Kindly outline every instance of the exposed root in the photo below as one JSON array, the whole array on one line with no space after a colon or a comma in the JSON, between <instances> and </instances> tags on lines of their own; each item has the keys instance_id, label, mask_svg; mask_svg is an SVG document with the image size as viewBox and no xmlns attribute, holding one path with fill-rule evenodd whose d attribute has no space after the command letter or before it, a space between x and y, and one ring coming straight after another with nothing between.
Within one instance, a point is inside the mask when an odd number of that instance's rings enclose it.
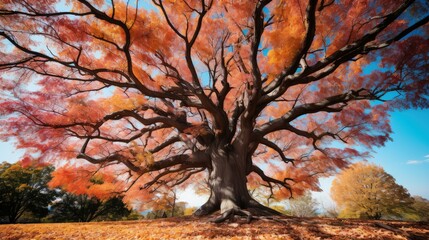
<instances>
[{"instance_id":1,"label":"exposed root","mask_svg":"<svg viewBox=\"0 0 429 240\"><path fill-rule=\"evenodd\" d=\"M284 215L276 211L256 202L258 204L253 204L247 208L243 209L236 207L236 206L223 211L223 213L218 217L209 221L215 223L220 223L224 222L228 220L233 221L235 216L244 217L247 224L254 220L274 221L281 222L286 222L280 218Z\"/></svg>"},{"instance_id":2,"label":"exposed root","mask_svg":"<svg viewBox=\"0 0 429 240\"><path fill-rule=\"evenodd\" d=\"M283 214L275 210L265 206L256 201L252 199L249 202L248 210L252 212L254 214L252 215L263 216L282 216Z\"/></svg>"},{"instance_id":3,"label":"exposed root","mask_svg":"<svg viewBox=\"0 0 429 240\"><path fill-rule=\"evenodd\" d=\"M219 207L217 207L209 201L208 201L198 209L195 211L193 215L197 217L200 217L209 215L219 210Z\"/></svg>"},{"instance_id":4,"label":"exposed root","mask_svg":"<svg viewBox=\"0 0 429 240\"><path fill-rule=\"evenodd\" d=\"M269 220L278 221L282 221L280 217L284 215L277 211L263 205L252 199L248 202L244 208L239 206L232 200L228 199L224 199L221 203L215 204L214 201L210 201L210 199L206 203L199 208L193 215L199 217L207 216L219 210L220 210L221 214L217 217L213 219L209 220L209 222L217 223L221 223L227 221L234 221L236 216L245 218L245 222L249 224L253 219L269 221Z\"/></svg>"},{"instance_id":5,"label":"exposed root","mask_svg":"<svg viewBox=\"0 0 429 240\"><path fill-rule=\"evenodd\" d=\"M225 221L229 219L233 219L235 215L240 216L242 216L246 217L246 223L250 223L253 218L253 215L248 211L236 208L232 208L224 212L220 217L210 220L210 222L216 223L220 223Z\"/></svg>"}]
</instances>

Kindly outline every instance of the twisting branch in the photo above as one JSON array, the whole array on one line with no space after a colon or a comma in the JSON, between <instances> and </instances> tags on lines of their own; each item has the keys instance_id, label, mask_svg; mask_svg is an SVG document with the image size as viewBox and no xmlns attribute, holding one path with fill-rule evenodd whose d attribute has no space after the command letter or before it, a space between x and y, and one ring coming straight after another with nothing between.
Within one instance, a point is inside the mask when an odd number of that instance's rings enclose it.
<instances>
[{"instance_id":1,"label":"twisting branch","mask_svg":"<svg viewBox=\"0 0 429 240\"><path fill-rule=\"evenodd\" d=\"M270 187L271 185L271 183L278 185L287 189L288 189L289 192L292 198L292 191L291 186L286 182L289 181L293 181L293 179L287 178L286 177L283 181L276 179L275 179L266 175L264 171L257 166L255 165L252 166L252 171L256 173L257 175L261 177L261 179L268 183Z\"/></svg>"},{"instance_id":2,"label":"twisting branch","mask_svg":"<svg viewBox=\"0 0 429 240\"><path fill-rule=\"evenodd\" d=\"M288 86L281 86L285 81L287 76L292 74L296 71L300 64L300 62L305 62L305 58L307 53L311 46L315 35L316 27L316 20L315 11L316 13L317 0L309 0L307 5L306 14L304 22L305 24L306 30L303 42L299 52L296 54L292 60L292 62L288 68L283 70L273 81L272 84L268 85L264 90L265 93L270 93L275 89L280 88L278 93L273 98L262 100L262 102L271 101L282 95ZM303 68L305 68L307 64L303 64Z\"/></svg>"},{"instance_id":3,"label":"twisting branch","mask_svg":"<svg viewBox=\"0 0 429 240\"><path fill-rule=\"evenodd\" d=\"M152 0L152 1L156 6L160 7L161 10L167 22L167 23L172 30L176 33L176 35L185 40L186 40L186 36L183 34L179 32L179 31L174 25L169 18L165 8L162 0Z\"/></svg>"},{"instance_id":4,"label":"twisting branch","mask_svg":"<svg viewBox=\"0 0 429 240\"><path fill-rule=\"evenodd\" d=\"M409 34L413 31L429 22L429 15L427 15L427 16L418 21L411 26L401 32L395 36L381 43L377 44L370 44L366 45L365 50L369 52L370 51L380 49L387 47L393 43L398 41L400 40Z\"/></svg>"},{"instance_id":5,"label":"twisting branch","mask_svg":"<svg viewBox=\"0 0 429 240\"><path fill-rule=\"evenodd\" d=\"M76 16L86 16L92 14L88 12L83 13L69 12L63 12L45 13L39 12L33 9L32 8L32 12L26 12L11 10L4 9L0 9L0 14L1 16L14 15L20 15L34 17L51 17L67 15Z\"/></svg>"},{"instance_id":6,"label":"twisting branch","mask_svg":"<svg viewBox=\"0 0 429 240\"><path fill-rule=\"evenodd\" d=\"M327 2L324 1L326 0L321 0L320 3L319 8L316 10L321 11L326 8L330 6L335 3L335 0L331 0Z\"/></svg>"},{"instance_id":7,"label":"twisting branch","mask_svg":"<svg viewBox=\"0 0 429 240\"><path fill-rule=\"evenodd\" d=\"M394 11L386 15L384 19L359 39L334 52L329 56L319 61L313 65L305 67L305 70L292 76L295 71L291 72L286 71L291 68L289 68L283 71L265 90L268 94L261 98L259 102L260 106L259 109L261 110L270 102L276 99L285 93L290 87L300 84L304 84L316 81L328 75L337 69L338 66L348 61L352 61L356 56L369 53L369 49L365 46L376 38L378 35L401 15L415 0L407 0ZM417 27L413 25L405 30L403 34L407 34ZM427 21L425 18L419 25ZM316 77L311 75L317 73Z\"/></svg>"},{"instance_id":8,"label":"twisting branch","mask_svg":"<svg viewBox=\"0 0 429 240\"><path fill-rule=\"evenodd\" d=\"M224 102L227 95L230 91L231 89L230 85L228 81L229 72L228 70L228 66L230 62L233 58L233 56L231 56L227 61L225 58L225 44L228 39L229 39L230 35L228 32L222 39L220 50L220 65L222 72L222 77L221 82L223 87L221 91L219 92L218 97L218 101L219 101L218 105L221 110L224 106ZM213 88L216 89L215 85L213 83Z\"/></svg>"},{"instance_id":9,"label":"twisting branch","mask_svg":"<svg viewBox=\"0 0 429 240\"><path fill-rule=\"evenodd\" d=\"M188 168L185 170L183 172L179 178L175 178L176 180L172 182L171 183L170 185L171 187L180 185L181 184L187 180L192 176L205 170L206 170L206 167L200 167L202 168L191 169L193 168Z\"/></svg>"},{"instance_id":10,"label":"twisting branch","mask_svg":"<svg viewBox=\"0 0 429 240\"><path fill-rule=\"evenodd\" d=\"M152 91L142 84L142 82L136 75L133 68L133 62L130 49L131 45L131 33L126 23L108 16L107 14L99 10L86 0L78 0L87 7L96 18L117 26L121 28L125 35L125 42L121 49L125 56L127 65L127 71L130 77L133 81L137 89L145 95L158 98L166 98L177 99L177 96L163 92Z\"/></svg>"},{"instance_id":11,"label":"twisting branch","mask_svg":"<svg viewBox=\"0 0 429 240\"><path fill-rule=\"evenodd\" d=\"M99 76L99 73L106 72L111 72L119 74L127 78L128 77L118 70L113 70L101 69L93 70L79 65L78 61L65 61L49 56L45 54L28 49L18 43L15 39L4 32L0 32L0 36L2 36L10 42L10 43L23 52L29 54L31 59L35 60L39 61L39 59L43 59L47 62L57 63L63 66L71 69L75 69L81 72L94 76L94 79L83 79L79 81L88 81L95 80L107 84L123 88L136 88L137 86L132 83L127 83L114 81L103 78ZM37 73L38 73L36 69L27 68ZM16 65L13 67L19 68L21 65ZM57 76L62 78L64 76ZM30 59L25 58L28 59L28 63Z\"/></svg>"},{"instance_id":12,"label":"twisting branch","mask_svg":"<svg viewBox=\"0 0 429 240\"><path fill-rule=\"evenodd\" d=\"M143 171L147 172L158 171L163 169L177 165L182 165L187 167L185 168L196 168L203 167L205 168L209 166L209 157L205 152L201 151L197 151L189 155L183 154L185 155L178 155L167 158L166 159L154 162L152 165L148 166L146 170Z\"/></svg>"},{"instance_id":13,"label":"twisting branch","mask_svg":"<svg viewBox=\"0 0 429 240\"><path fill-rule=\"evenodd\" d=\"M314 113L322 111L327 112L340 112L343 108L347 102L354 100L363 99L368 99L368 96L360 96L359 93L364 90L358 91L360 92L352 91L338 95L326 98L326 99L320 102L300 105L295 107L283 116L280 118L271 121L261 126L254 134L261 134L264 136L269 133L282 129L290 123L290 122L303 115L308 114ZM335 106L339 104L343 104L344 105Z\"/></svg>"},{"instance_id":14,"label":"twisting branch","mask_svg":"<svg viewBox=\"0 0 429 240\"><path fill-rule=\"evenodd\" d=\"M336 135L328 132L318 135L316 135L314 131L310 132L309 132L302 130L296 128L291 125L286 125L284 128L284 129L294 133L297 135L305 137L313 140L313 148L317 150L319 150L323 152L317 145L317 141L321 140L324 136L330 136L334 138L336 138Z\"/></svg>"},{"instance_id":15,"label":"twisting branch","mask_svg":"<svg viewBox=\"0 0 429 240\"><path fill-rule=\"evenodd\" d=\"M228 119L227 115L224 111L220 111L210 98L205 94L200 82L195 65L194 65L192 57L192 48L198 37L203 24L203 20L205 16L212 6L213 2L214 1L210 0L208 4L205 3L205 0L200 0L201 6L201 10L196 12L198 16L195 29L189 38L188 28L184 34L179 32L172 22L166 10L162 0L153 0L153 3L160 8L169 26L179 37L183 39L185 46L185 58L187 66L191 74L193 86L192 90L194 95L198 97L202 104L202 107L208 111L212 114L215 120L215 127L224 133L228 130L227 126ZM187 18L187 24L189 24L189 20Z\"/></svg>"},{"instance_id":16,"label":"twisting branch","mask_svg":"<svg viewBox=\"0 0 429 240\"><path fill-rule=\"evenodd\" d=\"M287 163L291 162L290 163L294 164L294 159L290 158L287 158L284 154L284 152L278 145L271 141L265 138L261 137L259 140L260 143L276 151L284 162Z\"/></svg>"},{"instance_id":17,"label":"twisting branch","mask_svg":"<svg viewBox=\"0 0 429 240\"><path fill-rule=\"evenodd\" d=\"M170 138L166 140L154 148L148 151L151 153L156 153L169 146L175 143L180 141L181 140L179 136L175 136L175 137Z\"/></svg>"},{"instance_id":18,"label":"twisting branch","mask_svg":"<svg viewBox=\"0 0 429 240\"><path fill-rule=\"evenodd\" d=\"M254 20L253 35L251 39L251 57L252 71L253 83L254 93L250 101L255 101L259 96L262 85L261 73L259 68L257 59L259 51L259 47L261 40L265 27L265 16L263 12L265 6L269 4L271 0L258 1L255 9L253 19Z\"/></svg>"}]
</instances>

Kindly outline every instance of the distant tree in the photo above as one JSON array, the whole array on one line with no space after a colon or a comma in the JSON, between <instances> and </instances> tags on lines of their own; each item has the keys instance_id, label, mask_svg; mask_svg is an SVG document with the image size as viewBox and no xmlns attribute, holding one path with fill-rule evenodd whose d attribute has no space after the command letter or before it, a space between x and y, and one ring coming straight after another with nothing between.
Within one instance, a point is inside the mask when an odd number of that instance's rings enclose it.
<instances>
[{"instance_id":1,"label":"distant tree","mask_svg":"<svg viewBox=\"0 0 429 240\"><path fill-rule=\"evenodd\" d=\"M135 210L131 210L130 214L127 217L126 215L126 220L139 220L144 218L144 216L139 212Z\"/></svg>"},{"instance_id":2,"label":"distant tree","mask_svg":"<svg viewBox=\"0 0 429 240\"><path fill-rule=\"evenodd\" d=\"M197 207L187 207L184 209L184 213L183 211L184 216L189 216L193 214L197 209Z\"/></svg>"},{"instance_id":3,"label":"distant tree","mask_svg":"<svg viewBox=\"0 0 429 240\"><path fill-rule=\"evenodd\" d=\"M159 188L156 192L154 198L147 204L145 205L149 208L151 208L154 213L159 212L163 213L159 216L158 215L160 214L155 214L157 218L158 217L162 216L165 213L166 216L174 216L183 215L183 212L185 208L183 207L183 203L178 204L177 199L178 199L177 190L170 188L165 187L163 188ZM180 207L177 205L181 205Z\"/></svg>"},{"instance_id":4,"label":"distant tree","mask_svg":"<svg viewBox=\"0 0 429 240\"><path fill-rule=\"evenodd\" d=\"M409 215L413 215L414 218L409 219L411 220L424 221L429 221L429 200L424 198L420 196L413 196L414 202L412 206L414 211Z\"/></svg>"},{"instance_id":5,"label":"distant tree","mask_svg":"<svg viewBox=\"0 0 429 240\"><path fill-rule=\"evenodd\" d=\"M322 206L323 212L321 215L321 216L331 218L338 218L339 214L339 209L334 205L335 206L330 206L328 207Z\"/></svg>"},{"instance_id":6,"label":"distant tree","mask_svg":"<svg viewBox=\"0 0 429 240\"><path fill-rule=\"evenodd\" d=\"M271 203L278 203L278 199L275 198L274 192L270 189L265 187L266 186L260 185L263 184L259 182L255 182L252 184L248 184L249 192L252 197L260 203L275 210L271 205L273 204Z\"/></svg>"},{"instance_id":7,"label":"distant tree","mask_svg":"<svg viewBox=\"0 0 429 240\"><path fill-rule=\"evenodd\" d=\"M55 192L49 189L47 185L51 178L51 172L55 169L51 166L34 166L24 167L19 163L12 164L4 162L0 164L0 216L7 219L10 223L16 223L21 216L26 212L37 218L42 218L48 214L48 205L55 197Z\"/></svg>"},{"instance_id":8,"label":"distant tree","mask_svg":"<svg viewBox=\"0 0 429 240\"><path fill-rule=\"evenodd\" d=\"M304 195L295 199L293 199L289 200L290 210L290 215L300 217L312 217L317 216L317 204L318 204L312 197L311 193L308 190Z\"/></svg>"},{"instance_id":9,"label":"distant tree","mask_svg":"<svg viewBox=\"0 0 429 240\"><path fill-rule=\"evenodd\" d=\"M153 210L149 212L148 213L146 217L149 219L168 218L167 217L167 213L165 209L155 209L157 210Z\"/></svg>"},{"instance_id":10,"label":"distant tree","mask_svg":"<svg viewBox=\"0 0 429 240\"><path fill-rule=\"evenodd\" d=\"M106 200L101 200L95 197L91 197L85 194L77 195L65 192L61 197L61 199L52 205L52 219L55 221L66 222L70 221L77 222L89 222L96 219L103 220L115 220L122 219L122 217L127 217L131 212L123 202L120 196L110 198Z\"/></svg>"},{"instance_id":11,"label":"distant tree","mask_svg":"<svg viewBox=\"0 0 429 240\"><path fill-rule=\"evenodd\" d=\"M99 211L102 212L97 219L98 220L120 220L127 217L131 214L131 211L123 201L123 197L121 196L115 196L117 197L112 197L106 200L100 202L102 203Z\"/></svg>"},{"instance_id":12,"label":"distant tree","mask_svg":"<svg viewBox=\"0 0 429 240\"><path fill-rule=\"evenodd\" d=\"M363 162L358 162L340 173L333 182L331 190L332 198L341 209L340 217L346 217L372 219L377 219L391 217L399 217L404 213L410 210L413 203L413 200L405 188L397 184L392 176L384 171L384 169L376 165Z\"/></svg>"},{"instance_id":13,"label":"distant tree","mask_svg":"<svg viewBox=\"0 0 429 240\"><path fill-rule=\"evenodd\" d=\"M176 205L174 216L184 216L185 214L185 210L187 207L188 203L187 202L179 201L181 202L177 202Z\"/></svg>"},{"instance_id":14,"label":"distant tree","mask_svg":"<svg viewBox=\"0 0 429 240\"><path fill-rule=\"evenodd\" d=\"M280 205L276 204L276 205L269 206L273 209L285 215L289 215L288 216L292 215L290 209L287 209L284 205Z\"/></svg>"}]
</instances>

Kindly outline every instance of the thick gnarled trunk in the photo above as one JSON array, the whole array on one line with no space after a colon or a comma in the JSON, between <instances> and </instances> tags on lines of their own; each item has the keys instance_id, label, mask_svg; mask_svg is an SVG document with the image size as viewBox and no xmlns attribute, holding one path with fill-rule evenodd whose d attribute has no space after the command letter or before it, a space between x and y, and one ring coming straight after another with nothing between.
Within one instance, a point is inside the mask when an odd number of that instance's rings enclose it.
<instances>
[{"instance_id":1,"label":"thick gnarled trunk","mask_svg":"<svg viewBox=\"0 0 429 240\"><path fill-rule=\"evenodd\" d=\"M246 208L251 198L247 190L245 168L239 161L235 152L219 148L211 151L211 167L209 170L209 176L208 181L211 191L209 201L199 209L196 214L199 215L206 215L211 213L220 209L222 213L233 208Z\"/></svg>"},{"instance_id":2,"label":"thick gnarled trunk","mask_svg":"<svg viewBox=\"0 0 429 240\"><path fill-rule=\"evenodd\" d=\"M221 148L212 150L211 155L211 160L212 166L209 170L209 177L208 182L211 190L209 200L195 212L195 216L205 216L219 210L222 216L215 221L224 221L228 216L236 214L241 215L245 215L249 220L252 218L252 214L259 215L279 215L279 213L260 204L251 197L247 188L247 168L245 159L246 157L244 149L236 149L232 150Z\"/></svg>"}]
</instances>

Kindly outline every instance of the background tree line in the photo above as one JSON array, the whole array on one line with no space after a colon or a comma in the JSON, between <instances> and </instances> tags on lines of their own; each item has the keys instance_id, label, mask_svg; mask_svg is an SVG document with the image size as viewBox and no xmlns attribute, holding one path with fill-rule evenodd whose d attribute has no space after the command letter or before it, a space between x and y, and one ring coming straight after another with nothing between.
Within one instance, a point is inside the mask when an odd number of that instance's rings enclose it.
<instances>
[{"instance_id":1,"label":"background tree line","mask_svg":"<svg viewBox=\"0 0 429 240\"><path fill-rule=\"evenodd\" d=\"M338 174L332 185L331 195L338 206L320 209L316 200L312 197L310 192L306 192L303 196L284 201L277 201L270 193L257 188L251 191L252 195L266 205L286 215L300 217L314 217L318 216L331 217L373 219L395 219L417 221L429 221L429 200L419 196L411 197L406 189L396 183L394 178L376 165L358 162ZM49 188L48 183L52 178L51 173L55 169L51 166L30 166L24 167L19 163L12 164L4 162L0 164L0 222L5 223L28 222L77 222L127 220L135 220L143 218L143 215L127 206L120 195L114 196L107 199L102 199L84 194L76 194L64 191L60 188ZM186 202L178 202L178 195L175 189L159 188L151 201L144 203L144 217L151 219L189 215L195 211L195 207L189 207ZM207 191L200 191L201 195ZM97 185L97 180L92 182Z\"/></svg>"},{"instance_id":2,"label":"background tree line","mask_svg":"<svg viewBox=\"0 0 429 240\"><path fill-rule=\"evenodd\" d=\"M59 188L52 189L47 186L52 177L51 174L54 169L52 166L30 166L24 167L19 163L12 164L4 162L0 164L0 222L5 223L28 222L87 222L95 220L109 220L136 219L140 216L126 206L122 200L122 196L116 196L103 200L83 194L75 194L67 192Z\"/></svg>"}]
</instances>

